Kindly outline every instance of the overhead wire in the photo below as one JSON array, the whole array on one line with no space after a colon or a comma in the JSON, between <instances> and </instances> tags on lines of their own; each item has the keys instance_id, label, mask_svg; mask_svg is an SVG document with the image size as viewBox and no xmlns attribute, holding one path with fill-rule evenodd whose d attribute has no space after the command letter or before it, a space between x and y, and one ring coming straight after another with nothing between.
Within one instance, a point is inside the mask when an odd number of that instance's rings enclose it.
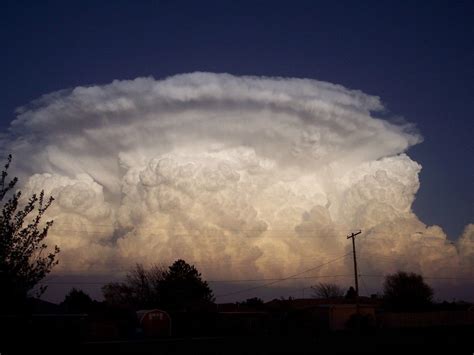
<instances>
[{"instance_id":1,"label":"overhead wire","mask_svg":"<svg viewBox=\"0 0 474 355\"><path fill-rule=\"evenodd\" d=\"M427 279L451 280L449 279L456 280L474 280L474 277L448 277L432 276L420 275L424 278ZM362 276L367 277L384 278L388 275L387 274L383 275L384 274L364 274L360 276Z\"/></svg>"},{"instance_id":2,"label":"overhead wire","mask_svg":"<svg viewBox=\"0 0 474 355\"><path fill-rule=\"evenodd\" d=\"M322 267L340 260L350 255L352 253L348 253L339 257L311 268L305 270L301 272L291 275L287 277L281 278L271 282L256 286L235 291L224 294L218 295L215 297L226 297L232 295L246 292L258 289L267 287L277 283L285 281L293 278L308 272L316 270Z\"/></svg>"},{"instance_id":3,"label":"overhead wire","mask_svg":"<svg viewBox=\"0 0 474 355\"><path fill-rule=\"evenodd\" d=\"M116 281L107 281L54 281L40 282L40 284L47 285L71 285L75 284L94 285L102 285ZM282 281L282 278L264 278L260 279L232 279L224 280L226 279L210 280L205 280L209 283L220 283L251 282L276 281ZM353 276L349 274L338 274L336 275L326 275L314 276L300 277L296 277L286 278L289 280L313 279L326 278L349 277Z\"/></svg>"}]
</instances>

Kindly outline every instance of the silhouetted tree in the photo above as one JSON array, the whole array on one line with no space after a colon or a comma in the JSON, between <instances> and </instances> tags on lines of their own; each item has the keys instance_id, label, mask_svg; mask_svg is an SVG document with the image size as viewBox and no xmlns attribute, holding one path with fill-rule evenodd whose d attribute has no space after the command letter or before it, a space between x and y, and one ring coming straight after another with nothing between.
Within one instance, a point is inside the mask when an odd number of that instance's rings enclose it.
<instances>
[{"instance_id":1,"label":"silhouetted tree","mask_svg":"<svg viewBox=\"0 0 474 355\"><path fill-rule=\"evenodd\" d=\"M340 298L344 296L344 292L342 288L336 284L332 283L327 283L319 282L319 283L311 287L311 288L313 292L312 294L313 298L323 298L321 299L330 298Z\"/></svg>"},{"instance_id":2,"label":"silhouetted tree","mask_svg":"<svg viewBox=\"0 0 474 355\"><path fill-rule=\"evenodd\" d=\"M345 295L345 299L351 300L355 300L357 295L356 290L351 285Z\"/></svg>"},{"instance_id":3,"label":"silhouetted tree","mask_svg":"<svg viewBox=\"0 0 474 355\"><path fill-rule=\"evenodd\" d=\"M83 291L72 288L68 294L66 295L64 300L61 305L67 312L72 313L86 313L92 310L94 306L94 302L88 294Z\"/></svg>"},{"instance_id":4,"label":"silhouetted tree","mask_svg":"<svg viewBox=\"0 0 474 355\"><path fill-rule=\"evenodd\" d=\"M261 299L257 297L253 297L248 299L243 302L240 303L240 305L254 309L262 309L264 306L264 301Z\"/></svg>"},{"instance_id":5,"label":"silhouetted tree","mask_svg":"<svg viewBox=\"0 0 474 355\"><path fill-rule=\"evenodd\" d=\"M184 260L176 260L164 274L164 278L159 284L159 291L162 304L165 308L172 309L183 309L194 304L201 302L213 302L214 298L213 294L206 281L202 280L201 275L195 267L186 263Z\"/></svg>"},{"instance_id":6,"label":"silhouetted tree","mask_svg":"<svg viewBox=\"0 0 474 355\"><path fill-rule=\"evenodd\" d=\"M384 302L387 308L397 311L413 311L426 309L432 303L433 290L429 285L425 283L422 275L414 273L408 273L400 271L396 273L386 276L384 283Z\"/></svg>"},{"instance_id":7,"label":"silhouetted tree","mask_svg":"<svg viewBox=\"0 0 474 355\"><path fill-rule=\"evenodd\" d=\"M58 262L56 257L60 250L56 245L52 251L48 251L48 247L44 242L49 229L52 225L53 221L42 222L42 218L53 201L52 197L45 200L44 191L37 195L33 194L24 205L20 203L21 191L12 192L11 197L3 204L0 216L0 283L1 287L0 298L0 312L14 312L20 309L29 292L45 277ZM7 182L8 170L12 158L10 154L0 178L0 201L2 201L15 186L18 180L16 177ZM41 286L37 291L37 297L46 290L46 286Z\"/></svg>"},{"instance_id":8,"label":"silhouetted tree","mask_svg":"<svg viewBox=\"0 0 474 355\"><path fill-rule=\"evenodd\" d=\"M126 278L124 282L116 282L107 284L103 286L102 290L105 300L109 305L123 307L131 307L137 309L144 309L156 307L160 306L159 284L163 279L165 270L161 267L156 265L147 270L140 264L136 264L134 268L127 273Z\"/></svg>"}]
</instances>

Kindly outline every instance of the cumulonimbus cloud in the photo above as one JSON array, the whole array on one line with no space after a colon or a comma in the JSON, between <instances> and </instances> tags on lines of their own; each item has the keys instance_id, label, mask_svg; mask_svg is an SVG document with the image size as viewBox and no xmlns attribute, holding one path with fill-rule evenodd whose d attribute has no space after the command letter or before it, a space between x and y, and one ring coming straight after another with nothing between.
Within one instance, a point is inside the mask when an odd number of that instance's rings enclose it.
<instances>
[{"instance_id":1,"label":"cumulonimbus cloud","mask_svg":"<svg viewBox=\"0 0 474 355\"><path fill-rule=\"evenodd\" d=\"M9 132L0 139L5 150L14 154L17 171L25 183L23 189L30 193L43 189L57 199L48 214L56 223L47 239L62 248L59 270L63 272L84 271L97 273L111 269L111 265L166 263L181 258L195 262L208 278L281 277L330 260L349 251L351 246L345 236L351 230L362 229L364 234L358 239L363 272L378 274L403 269L441 276L471 276L474 263L474 225L469 225L456 244L449 243L441 227L424 225L411 210L419 184L418 176L421 166L406 155L407 149L422 140L410 124L400 125L376 118L384 109L379 98L340 86L314 80L234 76L225 74L194 73L174 76L163 80L143 78L100 86L79 87L46 95L19 110ZM350 270L351 260L346 258L312 274L336 274Z\"/></svg>"}]
</instances>

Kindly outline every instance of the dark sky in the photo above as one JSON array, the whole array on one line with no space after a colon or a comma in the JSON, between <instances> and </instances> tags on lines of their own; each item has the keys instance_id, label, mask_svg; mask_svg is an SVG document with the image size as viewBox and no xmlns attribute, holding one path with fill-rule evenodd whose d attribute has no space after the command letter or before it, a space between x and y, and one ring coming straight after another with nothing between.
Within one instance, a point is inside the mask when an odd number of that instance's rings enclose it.
<instances>
[{"instance_id":1,"label":"dark sky","mask_svg":"<svg viewBox=\"0 0 474 355\"><path fill-rule=\"evenodd\" d=\"M2 54L0 58L0 126L3 131L14 117L14 109L45 93L74 86L107 83L115 79L129 79L141 76L160 78L179 73L197 71L227 72L237 74L312 78L327 81L380 96L392 115L399 115L416 124L426 141L407 152L422 165L421 186L414 207L416 213L424 223L441 225L453 240L468 222L474 222L473 116L474 112L474 2L396 1L281 1L17 1L2 0L0 11Z\"/></svg>"}]
</instances>

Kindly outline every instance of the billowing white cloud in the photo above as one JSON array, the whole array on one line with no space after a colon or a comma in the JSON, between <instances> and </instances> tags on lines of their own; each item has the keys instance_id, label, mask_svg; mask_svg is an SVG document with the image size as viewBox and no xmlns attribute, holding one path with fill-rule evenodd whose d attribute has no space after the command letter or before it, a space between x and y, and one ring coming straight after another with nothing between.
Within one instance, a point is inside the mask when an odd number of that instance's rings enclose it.
<instances>
[{"instance_id":1,"label":"billowing white cloud","mask_svg":"<svg viewBox=\"0 0 474 355\"><path fill-rule=\"evenodd\" d=\"M86 270L97 273L136 263L168 263L179 257L195 262L208 278L277 277L297 272L350 252L350 244L344 236L353 229L363 229L363 235L359 239L362 272L379 274L399 268L437 275L472 275L474 242L472 225L468 226L456 245L450 244L440 227L424 225L413 213L411 207L419 186L418 173L422 167L405 154L408 148L422 141L411 125L398 125L376 118L373 114L384 109L379 98L329 83L303 79L237 77L225 74L195 73L174 76L164 80L141 78L129 81L115 81L108 85L75 88L46 95L18 111L17 118L12 122L9 136L2 141L6 151L12 151L27 193L43 189L57 199L48 214L56 222L48 239L62 247L60 271ZM347 258L311 274L336 274L350 271L351 260Z\"/></svg>"}]
</instances>

